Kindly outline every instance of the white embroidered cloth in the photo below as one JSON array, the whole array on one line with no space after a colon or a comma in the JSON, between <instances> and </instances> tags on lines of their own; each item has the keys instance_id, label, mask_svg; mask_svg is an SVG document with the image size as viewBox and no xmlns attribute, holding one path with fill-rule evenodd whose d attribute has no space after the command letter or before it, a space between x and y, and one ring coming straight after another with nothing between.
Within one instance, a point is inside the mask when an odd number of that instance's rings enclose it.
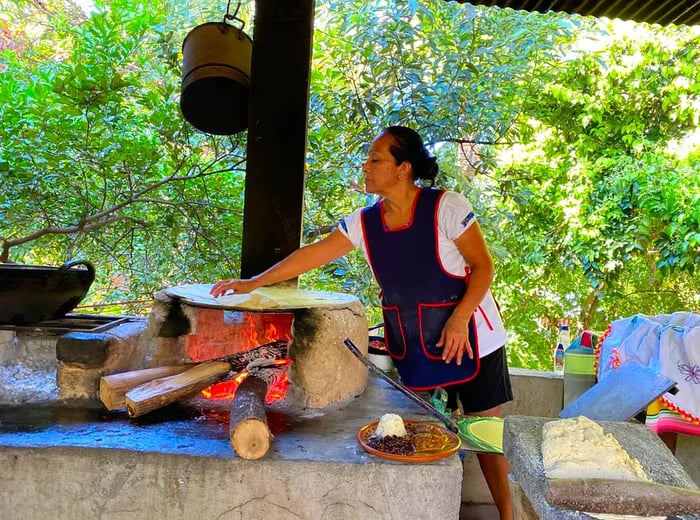
<instances>
[{"instance_id":1,"label":"white embroidered cloth","mask_svg":"<svg viewBox=\"0 0 700 520\"><path fill-rule=\"evenodd\" d=\"M642 364L662 373L677 383L678 392L674 395L670 393L664 394L663 399L683 412L690 415L696 420L700 420L700 315L687 312L678 312L671 314L652 316L638 315L614 321L599 346L598 359L598 378L601 379L628 359L633 359Z\"/></svg>"}]
</instances>

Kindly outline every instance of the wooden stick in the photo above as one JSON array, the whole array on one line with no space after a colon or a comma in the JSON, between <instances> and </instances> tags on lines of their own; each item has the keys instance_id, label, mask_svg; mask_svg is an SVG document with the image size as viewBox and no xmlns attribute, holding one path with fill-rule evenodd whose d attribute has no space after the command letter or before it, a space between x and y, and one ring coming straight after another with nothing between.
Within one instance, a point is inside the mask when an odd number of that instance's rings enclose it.
<instances>
[{"instance_id":1,"label":"wooden stick","mask_svg":"<svg viewBox=\"0 0 700 520\"><path fill-rule=\"evenodd\" d=\"M165 366L138 370L103 376L100 380L99 393L100 399L106 408L111 411L126 407L125 394L130 390L149 381L170 376L181 373L195 366L194 364L187 364L176 366Z\"/></svg>"},{"instance_id":2,"label":"wooden stick","mask_svg":"<svg viewBox=\"0 0 700 520\"><path fill-rule=\"evenodd\" d=\"M165 406L177 400L197 393L226 376L231 371L231 364L223 361L211 361L199 364L182 373L151 381L129 390L125 395L125 401L127 412L130 417L137 417L161 407Z\"/></svg>"},{"instance_id":3,"label":"wooden stick","mask_svg":"<svg viewBox=\"0 0 700 520\"><path fill-rule=\"evenodd\" d=\"M267 389L267 384L262 380L254 376L248 376L237 389L231 407L229 434L231 445L236 454L242 458L252 460L261 458L268 452L271 444L272 436L268 426L265 410L264 402Z\"/></svg>"},{"instance_id":4,"label":"wooden stick","mask_svg":"<svg viewBox=\"0 0 700 520\"><path fill-rule=\"evenodd\" d=\"M105 377L110 379L105 384L105 397L102 396L102 380L100 384L101 400L111 410L110 406L126 407L126 396L113 396L109 395L108 387L113 380L118 380L120 394L126 394L147 382L167 376L183 373L187 370L205 363L201 363L137 370ZM286 357L289 343L285 340L278 340L208 362L225 362L229 365L229 372L236 373L242 371L251 362L258 359L277 359ZM157 391L160 395L150 394L147 398L152 400L152 404L149 404L146 411L138 414L146 413L158 407L150 408L158 402L162 402L161 406L171 403L174 399L167 395L161 395L173 391L178 392L182 389L178 387L173 389L162 384ZM187 372L189 375L188 384L199 386L201 382L196 379L200 377L207 379L211 374L207 371L200 371L192 373ZM153 370L163 370L165 374L153 376ZM152 387L148 392L157 392ZM175 399L182 397L176 393ZM139 404L135 403L136 409L140 408ZM204 388L210 385L205 384Z\"/></svg>"}]
</instances>

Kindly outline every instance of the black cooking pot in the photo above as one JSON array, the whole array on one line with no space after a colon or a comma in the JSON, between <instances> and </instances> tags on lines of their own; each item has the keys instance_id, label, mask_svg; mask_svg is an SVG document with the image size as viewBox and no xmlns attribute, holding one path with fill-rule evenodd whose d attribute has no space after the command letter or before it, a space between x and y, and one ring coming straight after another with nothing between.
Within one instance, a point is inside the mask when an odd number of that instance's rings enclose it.
<instances>
[{"instance_id":1,"label":"black cooking pot","mask_svg":"<svg viewBox=\"0 0 700 520\"><path fill-rule=\"evenodd\" d=\"M95 278L95 268L89 261L75 259L67 262L60 267L13 264L0 264L0 323L18 325L60 318L73 309L85 296Z\"/></svg>"}]
</instances>

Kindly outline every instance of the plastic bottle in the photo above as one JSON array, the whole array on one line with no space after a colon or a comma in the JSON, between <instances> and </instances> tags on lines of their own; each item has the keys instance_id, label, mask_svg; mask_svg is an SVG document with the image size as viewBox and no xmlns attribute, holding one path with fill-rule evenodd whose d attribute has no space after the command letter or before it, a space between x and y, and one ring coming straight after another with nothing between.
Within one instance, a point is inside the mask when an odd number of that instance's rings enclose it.
<instances>
[{"instance_id":1,"label":"plastic bottle","mask_svg":"<svg viewBox=\"0 0 700 520\"><path fill-rule=\"evenodd\" d=\"M570 342L570 333L568 325L565 324L560 326L558 337L557 345L554 351L554 372L556 373L563 374L565 365L565 350Z\"/></svg>"},{"instance_id":2,"label":"plastic bottle","mask_svg":"<svg viewBox=\"0 0 700 520\"><path fill-rule=\"evenodd\" d=\"M555 349L554 354L554 372L556 373L563 374L564 372L565 352L563 344L559 343Z\"/></svg>"},{"instance_id":3,"label":"plastic bottle","mask_svg":"<svg viewBox=\"0 0 700 520\"><path fill-rule=\"evenodd\" d=\"M560 326L559 334L559 338L558 342L562 344L565 350L568 348L571 342L570 330L569 325L565 324Z\"/></svg>"}]
</instances>

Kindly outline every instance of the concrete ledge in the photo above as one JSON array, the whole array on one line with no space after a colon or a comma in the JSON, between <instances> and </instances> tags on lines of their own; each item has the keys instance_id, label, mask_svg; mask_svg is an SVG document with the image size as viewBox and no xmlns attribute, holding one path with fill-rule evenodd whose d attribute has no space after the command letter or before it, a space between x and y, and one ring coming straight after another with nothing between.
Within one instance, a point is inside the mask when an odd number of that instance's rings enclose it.
<instances>
[{"instance_id":1,"label":"concrete ledge","mask_svg":"<svg viewBox=\"0 0 700 520\"><path fill-rule=\"evenodd\" d=\"M293 520L405 520L458 520L461 505L462 465L458 454L428 463L404 463L373 456L362 449L357 441L358 429L390 411L412 420L436 421L385 382L372 378L363 395L328 410L294 409L273 406L268 409L268 422L275 438L271 450L263 459L251 461L238 458L231 448L228 433L228 403L195 399L154 412L142 419L130 420L124 412L105 413L102 409L68 408L59 403L0 408L0 518L18 520L65 520L86 519L117 520L254 520L258 519Z\"/></svg>"},{"instance_id":2,"label":"concrete ledge","mask_svg":"<svg viewBox=\"0 0 700 520\"><path fill-rule=\"evenodd\" d=\"M79 518L146 520L236 519L317 520L366 520L394 518L423 520L428 519L457 519L460 505L461 469L458 465L412 465L409 472L403 464L350 464L313 462L247 461L243 460L128 452L119 450L68 448L1 448L0 463L4 469L0 499L2 515L15 520L72 520Z\"/></svg>"},{"instance_id":3,"label":"concrete ledge","mask_svg":"<svg viewBox=\"0 0 700 520\"><path fill-rule=\"evenodd\" d=\"M109 334L102 333L69 332L60 337L56 344L56 356L59 361L74 363L79 363L91 367L101 367L108 358L109 352L109 346L112 338Z\"/></svg>"}]
</instances>

